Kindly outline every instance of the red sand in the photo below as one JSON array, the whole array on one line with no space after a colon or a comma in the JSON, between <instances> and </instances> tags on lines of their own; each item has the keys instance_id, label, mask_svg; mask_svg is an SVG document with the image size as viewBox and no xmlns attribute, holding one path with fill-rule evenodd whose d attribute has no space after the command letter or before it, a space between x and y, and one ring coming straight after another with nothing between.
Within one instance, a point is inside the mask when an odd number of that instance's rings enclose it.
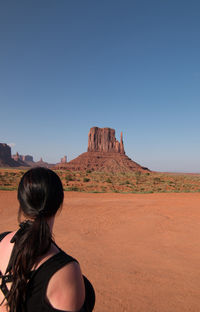
<instances>
[{"instance_id":1,"label":"red sand","mask_svg":"<svg viewBox=\"0 0 200 312\"><path fill-rule=\"evenodd\" d=\"M92 281L96 291L96 305L95 312L200 312L200 306L200 208L200 194L122 194L103 194L65 193L65 199L62 212L57 218L55 226L55 235L57 243L67 252L77 258L81 265L83 273ZM0 191L0 232L7 230L14 230L17 224L16 215L18 206L16 198L16 192Z\"/></svg>"}]
</instances>

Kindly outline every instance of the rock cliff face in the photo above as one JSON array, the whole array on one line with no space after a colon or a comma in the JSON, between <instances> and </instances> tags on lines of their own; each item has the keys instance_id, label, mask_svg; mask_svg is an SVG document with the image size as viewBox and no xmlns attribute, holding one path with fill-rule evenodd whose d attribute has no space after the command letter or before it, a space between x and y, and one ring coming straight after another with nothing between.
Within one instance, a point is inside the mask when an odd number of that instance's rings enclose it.
<instances>
[{"instance_id":1,"label":"rock cliff face","mask_svg":"<svg viewBox=\"0 0 200 312\"><path fill-rule=\"evenodd\" d=\"M30 162L34 162L33 160L33 156L29 155L19 155L18 151L15 155L12 155L12 158L16 161Z\"/></svg>"},{"instance_id":2,"label":"rock cliff face","mask_svg":"<svg viewBox=\"0 0 200 312\"><path fill-rule=\"evenodd\" d=\"M51 167L55 166L54 164L50 164L43 161L42 158L38 162L34 162L33 157L34 156L28 155L21 155L17 152L15 155L11 155L11 147L4 143L0 143L0 167L34 167L39 166L51 168Z\"/></svg>"},{"instance_id":3,"label":"rock cliff face","mask_svg":"<svg viewBox=\"0 0 200 312\"><path fill-rule=\"evenodd\" d=\"M33 157L34 156L28 155L23 155L22 158L23 161L28 162L34 162Z\"/></svg>"},{"instance_id":4,"label":"rock cliff face","mask_svg":"<svg viewBox=\"0 0 200 312\"><path fill-rule=\"evenodd\" d=\"M125 154L122 136L122 132L121 134L121 138L120 142L116 140L115 135L115 130L110 128L103 128L93 127L92 129L91 127L88 137L88 152L103 152L107 153L108 152Z\"/></svg>"},{"instance_id":5,"label":"rock cliff face","mask_svg":"<svg viewBox=\"0 0 200 312\"><path fill-rule=\"evenodd\" d=\"M11 157L11 149L9 145L8 147L8 145L4 143L0 143L0 167L17 167L21 165Z\"/></svg>"},{"instance_id":6,"label":"rock cliff face","mask_svg":"<svg viewBox=\"0 0 200 312\"><path fill-rule=\"evenodd\" d=\"M149 169L141 166L137 163L133 161L125 154L122 133L121 134L120 142L117 141L115 137L115 129L94 127L90 129L88 137L88 151L82 154L76 158L67 163L61 163L57 164L55 168L58 169L76 170L81 171L87 170L98 171L116 172L139 171L149 171Z\"/></svg>"},{"instance_id":7,"label":"rock cliff face","mask_svg":"<svg viewBox=\"0 0 200 312\"><path fill-rule=\"evenodd\" d=\"M61 163L67 163L67 156L65 156L61 158Z\"/></svg>"},{"instance_id":8,"label":"rock cliff face","mask_svg":"<svg viewBox=\"0 0 200 312\"><path fill-rule=\"evenodd\" d=\"M11 158L11 149L8 145L4 143L0 143L0 159L3 161L5 161Z\"/></svg>"}]
</instances>

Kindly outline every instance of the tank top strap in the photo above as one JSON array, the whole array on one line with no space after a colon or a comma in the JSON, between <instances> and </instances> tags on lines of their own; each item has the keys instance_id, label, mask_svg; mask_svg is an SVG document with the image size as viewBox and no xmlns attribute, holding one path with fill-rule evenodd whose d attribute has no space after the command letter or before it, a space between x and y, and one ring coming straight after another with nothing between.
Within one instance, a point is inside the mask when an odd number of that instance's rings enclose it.
<instances>
[{"instance_id":1,"label":"tank top strap","mask_svg":"<svg viewBox=\"0 0 200 312\"><path fill-rule=\"evenodd\" d=\"M44 288L46 288L47 285L51 277L60 269L69 263L74 261L77 262L79 262L77 260L64 252L65 251L60 250L58 253L48 259L42 264L40 265L38 269L37 269L31 273L31 279L37 279L41 280Z\"/></svg>"},{"instance_id":2,"label":"tank top strap","mask_svg":"<svg viewBox=\"0 0 200 312\"><path fill-rule=\"evenodd\" d=\"M4 232L0 234L0 241L7 235L12 232L9 231L8 232Z\"/></svg>"}]
</instances>

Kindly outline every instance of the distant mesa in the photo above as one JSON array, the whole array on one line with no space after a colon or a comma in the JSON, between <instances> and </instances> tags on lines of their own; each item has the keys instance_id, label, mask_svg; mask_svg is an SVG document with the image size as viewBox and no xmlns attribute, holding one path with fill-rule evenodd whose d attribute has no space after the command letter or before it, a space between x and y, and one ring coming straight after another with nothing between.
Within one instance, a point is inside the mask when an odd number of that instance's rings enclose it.
<instances>
[{"instance_id":1,"label":"distant mesa","mask_svg":"<svg viewBox=\"0 0 200 312\"><path fill-rule=\"evenodd\" d=\"M67 163L67 156L65 156L61 158L61 162L62 164L65 163L63 164Z\"/></svg>"},{"instance_id":2,"label":"distant mesa","mask_svg":"<svg viewBox=\"0 0 200 312\"><path fill-rule=\"evenodd\" d=\"M42 158L38 162L34 162L33 157L34 156L28 155L21 155L17 152L15 155L11 155L11 147L5 143L0 143L0 167L34 167L38 166L47 167L49 168L54 166L54 164L50 164L43 161Z\"/></svg>"},{"instance_id":3,"label":"distant mesa","mask_svg":"<svg viewBox=\"0 0 200 312\"><path fill-rule=\"evenodd\" d=\"M94 171L121 172L134 171L150 171L149 169L140 165L129 158L125 153L122 132L121 135L120 142L116 140L115 135L115 130L110 128L102 128L94 127L90 129L88 136L88 147L87 152L80 155L76 158L67 163L60 162L62 163L57 164L55 168L59 169L63 169L79 171L89 170Z\"/></svg>"},{"instance_id":4,"label":"distant mesa","mask_svg":"<svg viewBox=\"0 0 200 312\"><path fill-rule=\"evenodd\" d=\"M19 160L25 162L35 162L33 160L33 156L27 155L19 155L18 151L15 155L12 155L12 157L14 160L19 161Z\"/></svg>"},{"instance_id":5,"label":"distant mesa","mask_svg":"<svg viewBox=\"0 0 200 312\"><path fill-rule=\"evenodd\" d=\"M11 147L9 146L5 143L0 143L0 167L17 167L21 166L21 162L16 160L12 158L11 153Z\"/></svg>"},{"instance_id":6,"label":"distant mesa","mask_svg":"<svg viewBox=\"0 0 200 312\"><path fill-rule=\"evenodd\" d=\"M61 162L56 165L44 162L42 158L37 162L33 161L33 156L29 155L21 155L17 152L15 155L11 155L11 148L5 143L0 143L0 167L34 167L39 166L57 169L62 169L78 171L83 171L87 170L96 171L119 172L136 171L150 171L149 169L140 165L129 158L125 153L122 132L121 134L120 141L117 140L115 136L115 130L110 128L104 128L92 127L89 132L88 137L88 146L87 151L69 162L67 162L67 156L61 157Z\"/></svg>"},{"instance_id":7,"label":"distant mesa","mask_svg":"<svg viewBox=\"0 0 200 312\"><path fill-rule=\"evenodd\" d=\"M13 160L14 159L19 165L20 166L29 166L27 167L31 166L31 168L34 163L33 158L33 157L29 155L19 155L18 151L17 153L11 156Z\"/></svg>"},{"instance_id":8,"label":"distant mesa","mask_svg":"<svg viewBox=\"0 0 200 312\"><path fill-rule=\"evenodd\" d=\"M50 164L46 162L45 163L41 157L40 160L38 162L34 162L34 164L32 164L32 167L38 167L36 166L42 167L51 168L55 166L55 164Z\"/></svg>"}]
</instances>

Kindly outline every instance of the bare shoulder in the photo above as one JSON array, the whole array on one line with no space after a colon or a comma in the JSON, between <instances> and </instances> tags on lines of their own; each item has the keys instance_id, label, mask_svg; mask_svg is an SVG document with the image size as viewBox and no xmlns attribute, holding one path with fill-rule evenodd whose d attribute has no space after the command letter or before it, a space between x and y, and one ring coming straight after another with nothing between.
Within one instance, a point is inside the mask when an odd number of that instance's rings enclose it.
<instances>
[{"instance_id":1,"label":"bare shoulder","mask_svg":"<svg viewBox=\"0 0 200 312\"><path fill-rule=\"evenodd\" d=\"M8 311L5 305L4 306L0 306L0 312L8 312Z\"/></svg>"},{"instance_id":2,"label":"bare shoulder","mask_svg":"<svg viewBox=\"0 0 200 312\"><path fill-rule=\"evenodd\" d=\"M3 272L4 270L6 265L12 250L13 246L13 245L10 241L16 232L17 231L15 231L8 234L4 237L0 243L0 255L1 253L0 262L0 268Z\"/></svg>"},{"instance_id":3,"label":"bare shoulder","mask_svg":"<svg viewBox=\"0 0 200 312\"><path fill-rule=\"evenodd\" d=\"M15 231L8 233L0 242L0 247L5 245L9 243L10 243L10 241L16 232L17 231Z\"/></svg>"},{"instance_id":4,"label":"bare shoulder","mask_svg":"<svg viewBox=\"0 0 200 312\"><path fill-rule=\"evenodd\" d=\"M85 288L82 274L80 266L77 262L73 261L66 265L55 273L50 280L47 289L47 298L51 306L57 309L64 310L72 311L76 311L80 310L83 305L85 298Z\"/></svg>"},{"instance_id":5,"label":"bare shoulder","mask_svg":"<svg viewBox=\"0 0 200 312\"><path fill-rule=\"evenodd\" d=\"M16 232L17 231L13 232L12 232L8 234L1 240L0 245L0 254L2 254L6 252L5 250L9 248L12 248L13 246L14 245L10 243L10 241Z\"/></svg>"}]
</instances>

